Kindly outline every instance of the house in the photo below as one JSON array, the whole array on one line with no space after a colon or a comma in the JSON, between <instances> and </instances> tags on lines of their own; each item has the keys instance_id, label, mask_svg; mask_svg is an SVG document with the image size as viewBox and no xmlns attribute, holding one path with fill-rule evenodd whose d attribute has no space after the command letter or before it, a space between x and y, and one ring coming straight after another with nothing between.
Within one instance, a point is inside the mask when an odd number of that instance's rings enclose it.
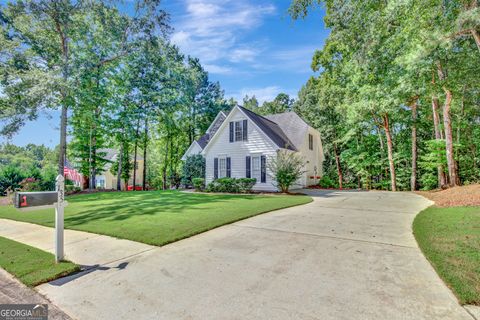
<instances>
[{"instance_id":1,"label":"house","mask_svg":"<svg viewBox=\"0 0 480 320\"><path fill-rule=\"evenodd\" d=\"M304 174L293 188L300 188L315 184L323 173L323 165L324 157L320 133L309 125L294 112L289 112L265 116L261 116L240 106L236 106L229 113L220 112L204 135L192 143L182 158L195 154L202 154L206 160L206 184L217 178L226 177L233 177L237 178L250 177L258 179L253 190L264 191L276 191L277 189L268 166L268 161L277 156L279 149L297 153L302 156L305 162Z\"/></svg>"},{"instance_id":2,"label":"house","mask_svg":"<svg viewBox=\"0 0 480 320\"><path fill-rule=\"evenodd\" d=\"M98 152L104 154L103 158L108 161L105 165L102 172L98 172L95 177L96 184L96 188L100 188L109 190L117 188L117 173L115 172L112 173L111 168L114 162L116 162L119 156L119 151L115 149L99 149ZM137 154L137 160L135 164L136 168L136 178L135 184L138 186L142 186L143 182L143 176L144 158ZM133 167L130 173L130 177L128 183L129 187L133 185L133 174L134 172ZM121 189L126 190L124 182L122 178L121 185ZM133 160L133 157L130 158Z\"/></svg>"}]
</instances>

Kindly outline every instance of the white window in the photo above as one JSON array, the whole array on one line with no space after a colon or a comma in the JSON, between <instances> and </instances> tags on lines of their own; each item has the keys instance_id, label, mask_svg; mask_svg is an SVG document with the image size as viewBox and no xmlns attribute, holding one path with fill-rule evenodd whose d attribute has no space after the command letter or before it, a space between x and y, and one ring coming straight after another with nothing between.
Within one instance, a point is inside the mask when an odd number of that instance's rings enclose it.
<instances>
[{"instance_id":1,"label":"white window","mask_svg":"<svg viewBox=\"0 0 480 320\"><path fill-rule=\"evenodd\" d=\"M257 183L260 183L261 181L261 157L259 156L253 156L252 159L252 178L255 178Z\"/></svg>"},{"instance_id":2,"label":"white window","mask_svg":"<svg viewBox=\"0 0 480 320\"><path fill-rule=\"evenodd\" d=\"M96 187L99 188L105 188L105 180L103 178L99 178L98 180L97 178L96 185L97 183Z\"/></svg>"},{"instance_id":3,"label":"white window","mask_svg":"<svg viewBox=\"0 0 480 320\"><path fill-rule=\"evenodd\" d=\"M243 139L243 121L236 121L234 126L235 128L235 141L242 141Z\"/></svg>"},{"instance_id":4,"label":"white window","mask_svg":"<svg viewBox=\"0 0 480 320\"><path fill-rule=\"evenodd\" d=\"M219 158L219 178L222 178L227 176L227 169L226 162L226 158Z\"/></svg>"}]
</instances>

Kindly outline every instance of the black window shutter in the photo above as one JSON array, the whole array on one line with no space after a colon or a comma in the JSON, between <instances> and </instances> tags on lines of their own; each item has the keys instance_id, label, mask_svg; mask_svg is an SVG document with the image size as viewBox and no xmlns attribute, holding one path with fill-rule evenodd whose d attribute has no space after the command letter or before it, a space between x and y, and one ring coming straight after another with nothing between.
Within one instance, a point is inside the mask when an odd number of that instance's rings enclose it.
<instances>
[{"instance_id":1,"label":"black window shutter","mask_svg":"<svg viewBox=\"0 0 480 320\"><path fill-rule=\"evenodd\" d=\"M246 141L248 140L248 135L247 120L243 120L243 140Z\"/></svg>"},{"instance_id":2,"label":"black window shutter","mask_svg":"<svg viewBox=\"0 0 480 320\"><path fill-rule=\"evenodd\" d=\"M252 157L248 156L246 158L246 178L251 178L251 158Z\"/></svg>"},{"instance_id":3,"label":"black window shutter","mask_svg":"<svg viewBox=\"0 0 480 320\"><path fill-rule=\"evenodd\" d=\"M231 122L229 124L230 133L229 134L229 140L230 142L234 142L234 124L235 123Z\"/></svg>"},{"instance_id":4,"label":"black window shutter","mask_svg":"<svg viewBox=\"0 0 480 320\"><path fill-rule=\"evenodd\" d=\"M218 158L214 158L214 179L218 179Z\"/></svg>"},{"instance_id":5,"label":"black window shutter","mask_svg":"<svg viewBox=\"0 0 480 320\"><path fill-rule=\"evenodd\" d=\"M261 156L261 183L265 183L266 181L266 158L265 156Z\"/></svg>"},{"instance_id":6,"label":"black window shutter","mask_svg":"<svg viewBox=\"0 0 480 320\"><path fill-rule=\"evenodd\" d=\"M228 157L226 159L226 173L227 177L231 177L231 159L232 158Z\"/></svg>"}]
</instances>

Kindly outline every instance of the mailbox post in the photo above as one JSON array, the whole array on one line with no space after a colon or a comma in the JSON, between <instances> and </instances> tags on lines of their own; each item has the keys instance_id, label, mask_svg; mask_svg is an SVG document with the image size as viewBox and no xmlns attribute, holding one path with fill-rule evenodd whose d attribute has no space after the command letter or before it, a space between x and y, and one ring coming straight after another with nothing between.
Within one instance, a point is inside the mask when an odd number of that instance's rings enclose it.
<instances>
[{"instance_id":1,"label":"mailbox post","mask_svg":"<svg viewBox=\"0 0 480 320\"><path fill-rule=\"evenodd\" d=\"M58 175L56 179L56 190L58 194L58 198L55 204L55 235L56 233L55 242L55 259L57 263L64 259L64 208L66 204L65 201L65 191L64 178L62 175Z\"/></svg>"},{"instance_id":2,"label":"mailbox post","mask_svg":"<svg viewBox=\"0 0 480 320\"><path fill-rule=\"evenodd\" d=\"M15 197L15 202L14 204L16 208L22 211L36 210L48 208L55 208L55 259L58 263L64 259L64 209L68 204L65 200L65 191L64 178L62 175L58 175L56 179L56 191L32 192L16 192Z\"/></svg>"}]
</instances>

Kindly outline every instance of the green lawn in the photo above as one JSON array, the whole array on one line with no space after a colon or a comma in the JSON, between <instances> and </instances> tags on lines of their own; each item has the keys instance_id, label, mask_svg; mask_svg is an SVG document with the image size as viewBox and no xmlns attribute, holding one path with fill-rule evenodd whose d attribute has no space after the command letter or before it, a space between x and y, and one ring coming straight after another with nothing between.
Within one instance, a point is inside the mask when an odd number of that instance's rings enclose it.
<instances>
[{"instance_id":1,"label":"green lawn","mask_svg":"<svg viewBox=\"0 0 480 320\"><path fill-rule=\"evenodd\" d=\"M17 277L22 282L29 286L34 286L66 275L79 270L78 266L70 262L55 263L55 258L53 254L44 251L6 238L0 237L0 267Z\"/></svg>"},{"instance_id":2,"label":"green lawn","mask_svg":"<svg viewBox=\"0 0 480 320\"><path fill-rule=\"evenodd\" d=\"M457 296L461 304L473 304L480 305L480 207L454 207L446 208L430 207L420 213L415 219L413 225L414 234L422 251L441 277Z\"/></svg>"},{"instance_id":3,"label":"green lawn","mask_svg":"<svg viewBox=\"0 0 480 320\"><path fill-rule=\"evenodd\" d=\"M111 192L79 195L68 197L69 206L65 209L65 228L80 230L122 238L159 246L209 230L213 228L262 213L278 209L307 203L313 200L307 196L277 195L229 195L184 193L176 191L151 191L147 192ZM0 218L4 218L35 223L47 226L54 227L54 209L48 209L39 211L21 212L10 206L2 206L0 210Z\"/></svg>"}]
</instances>

